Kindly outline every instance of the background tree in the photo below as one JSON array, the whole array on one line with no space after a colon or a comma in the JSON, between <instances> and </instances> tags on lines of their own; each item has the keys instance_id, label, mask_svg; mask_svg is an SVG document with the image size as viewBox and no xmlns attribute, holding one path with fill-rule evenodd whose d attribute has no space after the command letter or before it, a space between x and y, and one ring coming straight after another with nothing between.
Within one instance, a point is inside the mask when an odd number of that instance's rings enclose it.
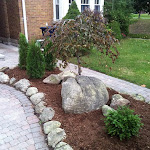
<instances>
[{"instance_id":1,"label":"background tree","mask_svg":"<svg viewBox=\"0 0 150 150\"><path fill-rule=\"evenodd\" d=\"M98 52L99 52L106 55L110 58L111 58L113 63L115 61L119 54L119 53L114 45L118 40L115 39L110 30L107 30L106 26L105 26L103 17L97 12L93 12L89 10L86 10L74 20L62 20L54 25L55 31L52 36L51 39L53 43L53 45L49 51L50 52L54 52L56 58L58 58L62 60L64 64L64 67L66 67L68 63L69 59L75 56L77 61L78 67L78 74L81 75L81 64L82 66L81 54L83 50L83 48L89 49L90 51L91 45L97 48ZM55 52L55 48L57 49Z\"/></svg>"},{"instance_id":2,"label":"background tree","mask_svg":"<svg viewBox=\"0 0 150 150\"><path fill-rule=\"evenodd\" d=\"M78 9L77 5L75 1L73 1L69 9L67 14L66 15L63 19L75 19L79 14L80 16L80 13Z\"/></svg>"}]
</instances>

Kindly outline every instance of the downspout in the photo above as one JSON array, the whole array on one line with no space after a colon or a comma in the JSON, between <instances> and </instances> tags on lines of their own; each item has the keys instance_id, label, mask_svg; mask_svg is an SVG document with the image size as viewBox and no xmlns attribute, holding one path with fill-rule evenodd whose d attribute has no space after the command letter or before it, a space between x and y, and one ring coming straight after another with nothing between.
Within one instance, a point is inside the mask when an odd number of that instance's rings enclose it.
<instances>
[{"instance_id":1,"label":"downspout","mask_svg":"<svg viewBox=\"0 0 150 150\"><path fill-rule=\"evenodd\" d=\"M28 35L27 24L26 11L25 0L22 0L22 5L23 13L24 27L25 36L27 40L28 43Z\"/></svg>"}]
</instances>

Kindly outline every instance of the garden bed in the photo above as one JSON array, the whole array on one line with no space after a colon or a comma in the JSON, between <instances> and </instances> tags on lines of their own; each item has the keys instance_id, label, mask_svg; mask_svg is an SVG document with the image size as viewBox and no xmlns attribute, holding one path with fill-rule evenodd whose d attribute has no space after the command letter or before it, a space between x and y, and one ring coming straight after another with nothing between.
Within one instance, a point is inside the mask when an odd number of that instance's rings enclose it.
<instances>
[{"instance_id":1,"label":"garden bed","mask_svg":"<svg viewBox=\"0 0 150 150\"><path fill-rule=\"evenodd\" d=\"M53 119L61 122L62 124L62 128L64 128L66 132L67 136L65 142L72 146L74 150L146 150L150 149L150 105L147 104L143 102L137 101L132 98L128 95L121 95L126 99L130 100L131 104L130 108L134 110L136 114L139 114L142 119L142 123L144 123L144 125L140 131L140 133L139 137L134 137L129 140L121 141L116 137L111 137L106 133L105 129L104 120L103 122L104 117L101 110L94 111L90 113L86 113L79 115L69 114L65 114L65 113L62 108L61 103L61 85L51 85L45 84L42 82L44 78L53 73L56 74L60 72L58 69L53 70L55 71L49 72L51 71L46 71L45 76L41 79L30 79L31 85L36 87L38 88L40 92L42 92L46 94L46 100L47 104L55 110L55 115ZM6 73L11 77L15 77L17 80L25 78L28 79L28 77L25 70L21 70L17 67L12 70L8 70ZM108 89L110 97L110 100L112 95L117 93L116 91Z\"/></svg>"}]
</instances>

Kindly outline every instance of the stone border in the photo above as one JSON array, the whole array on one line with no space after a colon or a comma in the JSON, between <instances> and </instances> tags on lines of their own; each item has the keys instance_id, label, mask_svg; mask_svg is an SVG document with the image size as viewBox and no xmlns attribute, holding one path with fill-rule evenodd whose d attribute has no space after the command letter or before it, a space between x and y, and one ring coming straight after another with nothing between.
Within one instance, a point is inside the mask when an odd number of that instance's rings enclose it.
<instances>
[{"instance_id":1,"label":"stone border","mask_svg":"<svg viewBox=\"0 0 150 150\"><path fill-rule=\"evenodd\" d=\"M62 150L66 149L69 150L73 150L71 146L64 142L61 142L66 138L66 134L64 130L65 129L60 128L61 124L60 122L56 121L52 121L53 116L54 118L55 111L50 107L46 107L45 105L46 103L44 102L45 98L45 94L37 91L39 90L35 87L31 87L30 81L26 79L22 79L18 81L14 78L14 77L10 79L8 75L2 72L0 72L0 83L9 85L10 86L15 87L17 91L18 90L24 93L26 98L27 98L30 100L34 107L35 113L39 119L42 125L44 133L47 138L45 139L47 142L50 150L53 148L55 150Z\"/></svg>"}]
</instances>

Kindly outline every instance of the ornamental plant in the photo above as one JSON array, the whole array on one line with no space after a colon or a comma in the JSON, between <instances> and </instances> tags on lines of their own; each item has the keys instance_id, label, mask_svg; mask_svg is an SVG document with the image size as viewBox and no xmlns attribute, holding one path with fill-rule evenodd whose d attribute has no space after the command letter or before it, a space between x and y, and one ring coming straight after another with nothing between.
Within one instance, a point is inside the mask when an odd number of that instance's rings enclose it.
<instances>
[{"instance_id":1,"label":"ornamental plant","mask_svg":"<svg viewBox=\"0 0 150 150\"><path fill-rule=\"evenodd\" d=\"M52 28L56 29L50 38L52 40L53 44L53 45L49 51L56 55L55 56L55 57L62 60L63 64L63 67L66 67L70 59L71 58L75 57L77 62L78 68L78 74L81 75L81 70L82 60L81 58L82 54L85 50L85 49L90 51L92 46L97 48L97 53L100 53L105 55L112 59L113 64L118 57L119 53L114 44L119 41L113 36L111 30L108 30L104 22L104 19L100 13L92 11L88 9L78 16L73 20L62 20L58 22L56 22ZM45 44L49 43L48 39L45 43Z\"/></svg>"},{"instance_id":2,"label":"ornamental plant","mask_svg":"<svg viewBox=\"0 0 150 150\"><path fill-rule=\"evenodd\" d=\"M69 9L67 14L66 15L63 19L75 19L79 14L80 16L80 14L79 10L75 1L73 1Z\"/></svg>"},{"instance_id":3,"label":"ornamental plant","mask_svg":"<svg viewBox=\"0 0 150 150\"><path fill-rule=\"evenodd\" d=\"M141 118L137 115L133 115L134 111L125 106L119 108L115 111L110 111L108 115L106 117L104 123L105 121L105 126L108 133L109 134L112 136L117 136L121 139L120 140L126 139L130 139L133 136L137 136L141 127L143 124L141 122Z\"/></svg>"},{"instance_id":4,"label":"ornamental plant","mask_svg":"<svg viewBox=\"0 0 150 150\"><path fill-rule=\"evenodd\" d=\"M26 69L26 61L28 49L28 43L24 34L20 33L19 40L19 67L22 69Z\"/></svg>"},{"instance_id":5,"label":"ornamental plant","mask_svg":"<svg viewBox=\"0 0 150 150\"><path fill-rule=\"evenodd\" d=\"M43 55L41 51L39 46L34 43L36 42L31 42L29 45L29 50L27 56L27 75L31 78L39 78L43 77L45 70L45 60Z\"/></svg>"},{"instance_id":6,"label":"ornamental plant","mask_svg":"<svg viewBox=\"0 0 150 150\"><path fill-rule=\"evenodd\" d=\"M49 42L44 48L44 56L45 60L46 70L50 70L49 71L53 70L56 66L56 59L53 54L54 53L50 52L48 54L49 49L52 47L52 43L50 40Z\"/></svg>"}]
</instances>

